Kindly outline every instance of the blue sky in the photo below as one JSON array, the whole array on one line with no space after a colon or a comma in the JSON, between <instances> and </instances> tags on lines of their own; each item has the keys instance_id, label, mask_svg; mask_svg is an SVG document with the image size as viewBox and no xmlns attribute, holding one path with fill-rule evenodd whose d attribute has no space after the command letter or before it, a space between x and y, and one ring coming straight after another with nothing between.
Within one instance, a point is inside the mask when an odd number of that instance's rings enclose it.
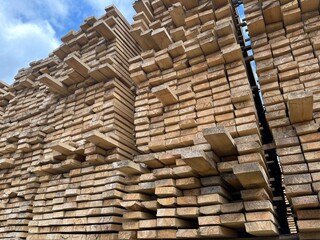
<instances>
[{"instance_id":1,"label":"blue sky","mask_svg":"<svg viewBox=\"0 0 320 240\"><path fill-rule=\"evenodd\" d=\"M133 0L1 0L0 9L0 27L1 31L0 38L0 79L12 85L15 76L19 69L29 66L29 62L44 58L61 44L60 38L71 30L78 30L80 25L86 17L91 16L101 17L104 13L104 8L111 4L116 5L130 23L132 21L132 17L135 13L132 7Z\"/></svg>"},{"instance_id":2,"label":"blue sky","mask_svg":"<svg viewBox=\"0 0 320 240\"><path fill-rule=\"evenodd\" d=\"M239 10L239 14L241 18L244 18L245 14L244 13L244 5L242 4L240 4L238 10Z\"/></svg>"}]
</instances>

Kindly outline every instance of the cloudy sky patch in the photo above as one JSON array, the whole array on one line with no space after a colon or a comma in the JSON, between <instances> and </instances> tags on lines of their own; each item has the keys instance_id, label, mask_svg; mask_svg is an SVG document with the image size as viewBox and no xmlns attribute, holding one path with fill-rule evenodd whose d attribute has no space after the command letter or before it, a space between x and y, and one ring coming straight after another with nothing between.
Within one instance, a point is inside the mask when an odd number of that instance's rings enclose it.
<instances>
[{"instance_id":1,"label":"cloudy sky patch","mask_svg":"<svg viewBox=\"0 0 320 240\"><path fill-rule=\"evenodd\" d=\"M0 79L12 85L15 76L19 69L29 66L30 62L47 57L51 52L61 44L60 38L73 29L78 30L80 25L86 17L93 16L101 17L104 13L104 8L111 4L116 5L130 23L134 14L131 0L2 0L0 6L0 27L1 31L0 38Z\"/></svg>"}]
</instances>

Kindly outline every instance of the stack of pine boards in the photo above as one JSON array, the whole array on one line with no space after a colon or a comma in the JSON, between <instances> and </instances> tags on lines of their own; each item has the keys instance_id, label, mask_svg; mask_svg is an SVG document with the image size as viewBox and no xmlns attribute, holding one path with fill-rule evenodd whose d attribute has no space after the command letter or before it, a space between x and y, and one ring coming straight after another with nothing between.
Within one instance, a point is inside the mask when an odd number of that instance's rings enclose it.
<instances>
[{"instance_id":1,"label":"stack of pine boards","mask_svg":"<svg viewBox=\"0 0 320 240\"><path fill-rule=\"evenodd\" d=\"M28 239L59 239L61 234L68 239L80 238L85 239L118 239L117 232L121 230L122 212L119 208L119 201L124 193L123 184L123 174L113 170L113 163L125 159L131 160L136 153L133 135L133 125L134 95L131 89L133 85L129 77L128 66L128 59L138 54L139 50L129 33L129 25L115 8L108 8L105 15L100 19L91 18L87 19L78 32L71 32L62 39L66 42L53 53L63 59L56 72L51 72L50 77L41 75L42 82L50 87L51 77L61 83L67 91L73 91L72 87L76 85L75 90L65 98L59 99L59 104L55 108L63 115L60 122L54 121L52 126L55 131L47 135L46 151L39 165L32 166L32 171L39 175L44 175L40 179L41 184L34 202L33 220L29 224L29 234ZM78 45L79 36L84 39L85 44L73 49L73 45ZM61 51L66 52L65 57Z\"/></svg>"},{"instance_id":2,"label":"stack of pine boards","mask_svg":"<svg viewBox=\"0 0 320 240\"><path fill-rule=\"evenodd\" d=\"M114 6L106 8L106 14L99 19L92 17L87 18L77 31L71 31L61 39L63 44L45 59L31 63L30 67L19 71L12 86L1 83L0 170L1 179L0 239L58 240L63 239L155 239L271 237L277 238L281 231L273 201L273 188L262 140L260 124L240 44L243 41L233 3L228 0L201 1L138 0L133 4L137 13L131 27ZM284 178L286 196L294 209L301 239L317 239L319 220L319 134L317 94L319 75L319 4L318 0L247 1L245 5L247 21L265 105L268 124L272 131Z\"/></svg>"},{"instance_id":3,"label":"stack of pine boards","mask_svg":"<svg viewBox=\"0 0 320 240\"><path fill-rule=\"evenodd\" d=\"M1 176L1 214L0 239L61 239L62 234L67 239L117 239L117 233L121 228L122 210L114 199L119 199L117 189L123 185L124 174L116 170L116 163L124 159L131 160L137 154L133 136L134 99L133 86L129 76L129 59L139 54L140 50L129 33L130 26L120 13L113 7L109 7L101 18L89 17L81 26L80 31L72 31L62 38L63 44L45 59L31 63L29 68L20 70L12 87L2 84L1 96L3 105L1 124L0 160Z\"/></svg>"},{"instance_id":4,"label":"stack of pine boards","mask_svg":"<svg viewBox=\"0 0 320 240\"><path fill-rule=\"evenodd\" d=\"M319 0L286 0L252 1L248 0L244 2L247 23L258 74L268 122L273 134L275 144L284 177L285 193L295 214L300 239L319 239L320 233L319 229L320 223L320 163L319 100L319 90L320 76L319 65L320 33Z\"/></svg>"},{"instance_id":5,"label":"stack of pine boards","mask_svg":"<svg viewBox=\"0 0 320 240\"><path fill-rule=\"evenodd\" d=\"M127 181L128 195L121 204L128 210L124 217L123 230L119 235L121 239L232 238L247 236L275 236L279 234L277 215L274 207L270 179L262 145L259 122L240 45L233 5L228 1L156 1L140 0L133 3L137 13L134 17L131 33L144 51L130 60L130 71L132 80L137 84L135 107L135 136L137 149L145 154L135 156L134 162L149 168L149 172L129 177Z\"/></svg>"},{"instance_id":6,"label":"stack of pine boards","mask_svg":"<svg viewBox=\"0 0 320 240\"><path fill-rule=\"evenodd\" d=\"M0 235L1 239L26 239L28 231L28 224L32 217L33 198L36 195L39 184L38 177L28 170L32 163L41 157L43 152L43 140L46 135L44 127L47 121L46 113L46 109L57 101L45 92L46 87L34 81L32 87L26 84L32 82L25 77L32 72L32 68L28 69L23 69L16 75L17 80L14 85L8 88L8 91L12 97L4 107L3 118L1 122L1 158L0 162L1 170L1 222ZM42 60L43 65L49 64L48 60ZM41 64L33 63L34 68Z\"/></svg>"}]
</instances>

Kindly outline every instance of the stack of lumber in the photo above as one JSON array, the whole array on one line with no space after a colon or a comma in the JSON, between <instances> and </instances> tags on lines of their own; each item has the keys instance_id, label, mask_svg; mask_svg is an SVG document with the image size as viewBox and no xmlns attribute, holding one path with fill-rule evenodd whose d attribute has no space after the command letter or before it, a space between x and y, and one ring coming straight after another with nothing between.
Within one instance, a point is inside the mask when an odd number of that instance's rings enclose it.
<instances>
[{"instance_id":1,"label":"stack of lumber","mask_svg":"<svg viewBox=\"0 0 320 240\"><path fill-rule=\"evenodd\" d=\"M134 162L148 167L150 172L128 178L126 200L121 203L128 211L124 216L123 231L119 234L121 239L137 239L214 238L226 238L240 236L275 236L279 234L277 216L272 200L273 196L261 139L259 122L240 45L233 5L228 1L157 1L140 0L133 3L137 13L134 17L131 33L144 52L130 60L130 71L132 80L137 84L135 107L135 134L137 148L145 154L135 156Z\"/></svg>"},{"instance_id":2,"label":"stack of lumber","mask_svg":"<svg viewBox=\"0 0 320 240\"><path fill-rule=\"evenodd\" d=\"M38 177L27 169L35 162L42 157L44 144L43 141L46 135L45 130L45 125L47 121L46 114L46 109L56 102L52 95L49 95L44 91L46 87L37 82L33 82L33 87L24 85L28 82L27 77L32 71L32 67L37 68L39 64L33 63L31 68L20 70L16 77L17 80L14 85L8 88L8 92L12 97L4 107L5 109L1 123L1 146L0 150L1 154L0 164L1 184L1 216L0 239L26 239L28 231L28 223L32 218L33 200L36 194L39 184ZM42 60L44 65L49 62L46 60Z\"/></svg>"},{"instance_id":3,"label":"stack of lumber","mask_svg":"<svg viewBox=\"0 0 320 240\"><path fill-rule=\"evenodd\" d=\"M106 14L99 19L92 17L87 18L78 31L71 31L62 38L63 44L45 59L31 63L29 68L21 69L17 75L15 82L11 87L1 83L1 127L0 150L1 198L0 239L61 239L61 233L65 234L64 239L117 239L117 233L122 227L122 211L119 202L124 192L124 174L116 170L119 166L112 164L125 159L130 160L137 154L133 134L134 101L133 84L129 75L129 59L139 54L140 50L129 33L130 25L113 6L106 9Z\"/></svg>"},{"instance_id":4,"label":"stack of lumber","mask_svg":"<svg viewBox=\"0 0 320 240\"><path fill-rule=\"evenodd\" d=\"M122 229L123 215L125 211L121 206L121 202L126 193L125 184L125 174L115 170L115 166L111 164L106 164L97 166L89 166L71 170L69 174L44 176L39 178L41 183L38 189L38 193L33 202L33 219L29 223L29 232L28 239L60 239L61 233L65 239L119 239L118 232Z\"/></svg>"},{"instance_id":5,"label":"stack of lumber","mask_svg":"<svg viewBox=\"0 0 320 240\"><path fill-rule=\"evenodd\" d=\"M171 151L141 155L135 158L135 162L143 162L153 169L150 173L132 176L127 181L128 194L122 204L128 211L123 217L128 220L123 223L123 232L120 233L121 239L131 239L136 236L140 239L153 239L157 238L170 239L190 237L194 239L203 237L218 238L236 237L238 235L245 235L245 232L257 236L273 236L277 234L275 210L270 199L270 189L265 171L254 157L260 154L246 148L254 153L243 154L244 159L248 159L246 155L254 156L247 160L252 162L239 164L237 157L230 157L233 161L223 158L223 162L214 162L218 161L211 151L210 147L206 143L188 148L182 148ZM239 141L247 141L247 138L235 138Z\"/></svg>"},{"instance_id":6,"label":"stack of lumber","mask_svg":"<svg viewBox=\"0 0 320 240\"><path fill-rule=\"evenodd\" d=\"M318 239L320 232L319 228L320 224L320 160L319 156L320 144L319 119L320 115L319 100L319 89L320 73L319 69L320 29L319 13L320 5L318 0L286 0L254 1L246 0L245 5L246 18L258 74L269 127L271 128L277 152L284 176L285 192L292 208L295 212L300 239Z\"/></svg>"},{"instance_id":7,"label":"stack of lumber","mask_svg":"<svg viewBox=\"0 0 320 240\"><path fill-rule=\"evenodd\" d=\"M14 94L9 90L10 88L10 86L4 82L0 80L0 120L1 124L3 120L3 115L5 111L5 108L9 101L14 98Z\"/></svg>"},{"instance_id":8,"label":"stack of lumber","mask_svg":"<svg viewBox=\"0 0 320 240\"><path fill-rule=\"evenodd\" d=\"M173 4L160 1L153 1L151 5L148 1L136 1L134 7L138 12L134 17L133 30L131 31L138 43L150 44L146 46L141 44L144 52L131 60L130 71L132 80L136 82L138 86L136 101L135 125L137 145L139 150L144 152L157 151L192 145L193 136L201 129L215 125L228 127L230 131L236 135L235 111L237 110L232 103L241 103L245 100L251 98L250 87L246 77L245 68L242 61L242 54L233 20L234 15L232 5L225 1L217 2L215 6L209 1L200 1L194 6L184 1ZM140 16L151 15L146 20ZM141 27L147 25L147 30ZM178 15L177 11L182 13Z\"/></svg>"},{"instance_id":9,"label":"stack of lumber","mask_svg":"<svg viewBox=\"0 0 320 240\"><path fill-rule=\"evenodd\" d=\"M64 239L103 240L233 238L278 239L283 230L280 226L286 217L279 215L274 201L289 201L295 215L300 239L318 239L320 220L320 134L319 79L320 31L319 0L244 0L246 19L268 123L282 170L285 200L273 195L280 187L272 178L270 159L263 149L270 150L272 144L264 144L266 128L260 122L256 104L261 98L252 94L252 80L242 53L249 48L241 48L244 41L234 0L136 0L133 5L137 13L131 26L114 6L108 7L102 18L88 17L77 31L71 31L62 38L63 44L46 58L32 63L19 71L11 87L0 81L0 239L57 240Z\"/></svg>"}]
</instances>

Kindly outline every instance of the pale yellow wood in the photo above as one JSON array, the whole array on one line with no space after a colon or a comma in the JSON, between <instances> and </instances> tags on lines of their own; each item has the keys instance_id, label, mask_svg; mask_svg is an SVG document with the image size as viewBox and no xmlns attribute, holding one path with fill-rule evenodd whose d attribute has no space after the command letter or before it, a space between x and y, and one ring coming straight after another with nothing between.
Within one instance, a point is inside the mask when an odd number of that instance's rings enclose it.
<instances>
[{"instance_id":1,"label":"pale yellow wood","mask_svg":"<svg viewBox=\"0 0 320 240\"><path fill-rule=\"evenodd\" d=\"M211 127L213 128L208 128L203 130L203 134L205 138L211 146L214 152L219 156L225 156L236 155L237 153L237 149L235 145L234 141L232 137L227 130L223 127Z\"/></svg>"},{"instance_id":2,"label":"pale yellow wood","mask_svg":"<svg viewBox=\"0 0 320 240\"><path fill-rule=\"evenodd\" d=\"M299 92L297 93L292 93L288 95L288 106L289 116L291 123L297 123L312 120L313 116L313 94L310 92Z\"/></svg>"}]
</instances>

